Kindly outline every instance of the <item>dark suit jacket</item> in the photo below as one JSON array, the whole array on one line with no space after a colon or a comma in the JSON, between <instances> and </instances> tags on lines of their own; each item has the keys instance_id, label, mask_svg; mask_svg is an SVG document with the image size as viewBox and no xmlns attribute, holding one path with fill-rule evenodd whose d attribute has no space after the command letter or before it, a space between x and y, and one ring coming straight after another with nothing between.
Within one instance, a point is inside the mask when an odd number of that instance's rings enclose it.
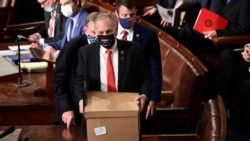
<instances>
[{"instance_id":1,"label":"dark suit jacket","mask_svg":"<svg viewBox=\"0 0 250 141\"><path fill-rule=\"evenodd\" d=\"M248 0L231 0L229 4L225 5L222 12L222 16L229 20L229 24L226 30L217 30L217 35L220 36L230 35L249 34L250 32L250 1Z\"/></svg>"},{"instance_id":2,"label":"dark suit jacket","mask_svg":"<svg viewBox=\"0 0 250 141\"><path fill-rule=\"evenodd\" d=\"M133 37L133 41L136 42L142 46L145 52L146 56L146 62L148 66L151 71L152 77L152 94L150 100L154 101L155 102L159 102L161 98L161 94L162 76L161 57L160 48L158 37L155 31L145 26L139 24L135 24L133 29L134 33Z\"/></svg>"},{"instance_id":3,"label":"dark suit jacket","mask_svg":"<svg viewBox=\"0 0 250 141\"><path fill-rule=\"evenodd\" d=\"M58 1L55 11L56 9L55 25L54 38L49 38L48 35L49 22L51 17L51 13L45 11L44 14L45 24L46 25L37 32L40 34L44 39L45 37L45 43L53 42L61 39L64 35L64 31L65 23L67 18L62 14L60 10L61 10L61 7Z\"/></svg>"},{"instance_id":4,"label":"dark suit jacket","mask_svg":"<svg viewBox=\"0 0 250 141\"><path fill-rule=\"evenodd\" d=\"M148 98L150 98L151 92L151 85L150 74L146 66L144 55L142 48L137 44L133 42L117 40L117 46L119 54L118 57L118 92L136 92L142 94L146 94ZM93 91L101 91L100 84L100 62L99 57L100 45L97 41L96 43L91 44L79 49L79 61L77 69L76 86L76 93L78 100L83 99L84 90L83 86L83 82L86 81L88 90Z\"/></svg>"},{"instance_id":5,"label":"dark suit jacket","mask_svg":"<svg viewBox=\"0 0 250 141\"><path fill-rule=\"evenodd\" d=\"M83 35L73 39L68 43L65 46L60 52L58 57L56 61L56 66L54 71L53 80L53 85L54 91L56 98L56 115L57 121L63 123L61 117L63 112L65 112L71 110L75 111L76 123L80 124L81 118L81 114L79 114L79 107L78 102L75 96L75 84L74 86L76 74L76 69L78 62L78 56L77 56L79 48L88 44L87 38L85 34Z\"/></svg>"},{"instance_id":6,"label":"dark suit jacket","mask_svg":"<svg viewBox=\"0 0 250 141\"><path fill-rule=\"evenodd\" d=\"M85 24L87 16L88 16L88 13L84 10L82 8L79 12L79 17L78 17L76 25L73 30L74 30L73 33L74 33L73 37L76 37L84 34L83 28ZM68 29L70 25L69 26L70 20L70 18L68 18L65 25L65 33L62 39L57 41L58 42L53 42L49 43L49 45L54 47L54 48L58 50L62 49L64 45L68 42L70 42L67 39L67 34L66 34Z\"/></svg>"}]
</instances>

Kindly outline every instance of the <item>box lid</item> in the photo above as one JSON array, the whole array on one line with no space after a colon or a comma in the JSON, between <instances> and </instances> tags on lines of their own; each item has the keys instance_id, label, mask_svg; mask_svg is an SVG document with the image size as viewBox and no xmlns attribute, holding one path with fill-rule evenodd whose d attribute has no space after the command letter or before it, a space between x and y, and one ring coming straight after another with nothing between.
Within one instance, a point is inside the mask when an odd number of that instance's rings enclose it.
<instances>
[{"instance_id":1,"label":"box lid","mask_svg":"<svg viewBox=\"0 0 250 141\"><path fill-rule=\"evenodd\" d=\"M108 92L92 91L88 91L86 94L87 98L86 102L85 111L84 116L85 114L85 118L90 118L109 117L134 117L139 115L139 110L138 101L134 101L134 98L140 94L136 93L118 92Z\"/></svg>"}]
</instances>

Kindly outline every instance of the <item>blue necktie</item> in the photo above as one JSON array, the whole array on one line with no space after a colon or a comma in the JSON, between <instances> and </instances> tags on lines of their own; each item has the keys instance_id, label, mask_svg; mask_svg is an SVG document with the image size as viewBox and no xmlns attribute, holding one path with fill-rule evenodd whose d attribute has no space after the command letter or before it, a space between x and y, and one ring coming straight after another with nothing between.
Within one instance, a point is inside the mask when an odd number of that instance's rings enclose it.
<instances>
[{"instance_id":1,"label":"blue necktie","mask_svg":"<svg viewBox=\"0 0 250 141\"><path fill-rule=\"evenodd\" d=\"M70 41L68 40L72 39L73 27L73 19L70 19L69 26L67 32L67 40Z\"/></svg>"}]
</instances>

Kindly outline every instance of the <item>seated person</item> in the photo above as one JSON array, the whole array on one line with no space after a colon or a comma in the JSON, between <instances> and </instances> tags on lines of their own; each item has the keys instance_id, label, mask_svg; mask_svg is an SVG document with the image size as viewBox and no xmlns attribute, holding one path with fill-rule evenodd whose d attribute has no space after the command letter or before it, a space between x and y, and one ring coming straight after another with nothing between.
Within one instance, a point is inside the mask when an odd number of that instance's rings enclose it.
<instances>
[{"instance_id":1,"label":"seated person","mask_svg":"<svg viewBox=\"0 0 250 141\"><path fill-rule=\"evenodd\" d=\"M38 2L44 10L44 16L45 24L43 28L42 28L38 31L37 32L30 35L29 38L30 41L34 42L33 46L37 46L42 45L42 44L51 42L56 41L62 38L64 34L64 30L65 22L67 18L61 13L61 5L60 5L58 0L37 0Z\"/></svg>"},{"instance_id":2,"label":"seated person","mask_svg":"<svg viewBox=\"0 0 250 141\"><path fill-rule=\"evenodd\" d=\"M55 42L51 42L46 45L44 45L44 50L50 52L54 54L58 54L59 50L61 50L66 43L70 41L70 40L83 34L84 34L83 28L85 24L86 18L88 14L85 10L81 8L81 1L79 0L60 0L61 10L62 14L66 17L68 17L65 24L65 33L63 37L59 40Z\"/></svg>"},{"instance_id":3,"label":"seated person","mask_svg":"<svg viewBox=\"0 0 250 141\"><path fill-rule=\"evenodd\" d=\"M204 7L213 11L217 13L220 13L221 11L221 7L224 6L224 0L216 0L218 1L210 0L199 0L197 4L192 6L192 7L189 11L188 9L184 17L184 21L180 26L180 27L184 25L186 22L193 23L194 23L197 15L199 11L200 7ZM148 6L144 8L144 11L143 18L154 25L160 28L165 29L163 28L169 25L171 26L171 23L169 23L165 20L161 18L159 14L156 6ZM169 9L169 14L173 16L174 9L176 2L176 0L160 0L158 4L165 8Z\"/></svg>"},{"instance_id":4,"label":"seated person","mask_svg":"<svg viewBox=\"0 0 250 141\"><path fill-rule=\"evenodd\" d=\"M90 13L86 19L86 23L84 27L84 32L85 34L75 38L70 41L62 48L56 61L56 65L53 76L53 85L56 101L56 119L59 123L64 124L66 124L69 129L70 125L75 124L80 125L82 118L82 114L79 113L78 104L78 103L75 99L75 92L74 85L76 73L76 69L78 62L78 56L77 58L78 50L79 48L96 41L94 24L94 20L98 13L99 12L92 12L94 13Z\"/></svg>"},{"instance_id":5,"label":"seated person","mask_svg":"<svg viewBox=\"0 0 250 141\"><path fill-rule=\"evenodd\" d=\"M231 50L223 50L220 56L220 64L218 70L218 74L216 84L216 91L222 96L226 103L230 103L234 98L233 98L238 91L242 80L250 79L250 44L246 44L243 52Z\"/></svg>"},{"instance_id":6,"label":"seated person","mask_svg":"<svg viewBox=\"0 0 250 141\"><path fill-rule=\"evenodd\" d=\"M191 51L196 54L199 54L199 52L210 51L216 51L216 47L215 49L211 40L217 37L222 36L240 35L249 34L250 32L250 14L249 16L250 1L248 0L230 0L229 4L225 2L222 12L221 16L222 16L228 20L228 24L225 30L212 30L201 33L197 32L198 31L193 30L193 24L187 23L180 29L178 29L174 27L167 26L164 30L173 37L180 42Z\"/></svg>"},{"instance_id":7,"label":"seated person","mask_svg":"<svg viewBox=\"0 0 250 141\"><path fill-rule=\"evenodd\" d=\"M223 99L224 99L226 108L228 108L230 112L231 118L231 123L235 124L240 131L244 131L248 130L248 134L250 130L249 125L250 127L250 94L250 44L246 44L243 52L239 51L226 50L222 52L220 58L220 62L216 85L217 94L218 94L222 95Z\"/></svg>"},{"instance_id":8,"label":"seated person","mask_svg":"<svg viewBox=\"0 0 250 141\"><path fill-rule=\"evenodd\" d=\"M150 5L152 6L148 6L144 8L144 11L143 18L154 25L158 27L164 27L168 25L167 21L163 20L160 16L155 5ZM160 0L158 4L165 8L169 9L173 9L175 5L176 1L177 0Z\"/></svg>"}]
</instances>

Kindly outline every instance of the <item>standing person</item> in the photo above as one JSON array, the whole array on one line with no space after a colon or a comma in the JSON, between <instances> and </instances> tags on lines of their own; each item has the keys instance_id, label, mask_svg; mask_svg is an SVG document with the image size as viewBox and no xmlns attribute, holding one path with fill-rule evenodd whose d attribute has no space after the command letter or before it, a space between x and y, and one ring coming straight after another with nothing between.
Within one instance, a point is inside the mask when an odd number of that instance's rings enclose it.
<instances>
[{"instance_id":1,"label":"standing person","mask_svg":"<svg viewBox=\"0 0 250 141\"><path fill-rule=\"evenodd\" d=\"M80 113L84 113L84 95L83 97L84 91L83 83L86 84L89 91L102 91L109 92L107 91L124 92L134 92L140 94L134 99L140 102L140 112L144 109L145 104L150 97L151 93L151 82L149 70L147 69L144 56L144 53L142 49L137 43L116 39L116 33L117 25L113 16L107 13L100 13L96 18L94 24L98 42L91 44L79 49L78 59L79 59L77 70L76 83L76 87L75 87L77 99L79 101L79 105ZM108 68L105 66L110 64L112 65ZM109 71L107 70L112 69Z\"/></svg>"},{"instance_id":2,"label":"standing person","mask_svg":"<svg viewBox=\"0 0 250 141\"><path fill-rule=\"evenodd\" d=\"M45 23L44 27L43 27L35 33L29 35L29 40L30 40L36 43L32 45L35 46L42 45L42 44L51 42L56 41L62 38L64 34L64 30L65 22L67 18L61 13L61 7L59 3L59 0L37 0L38 2L44 10L44 17Z\"/></svg>"},{"instance_id":3,"label":"standing person","mask_svg":"<svg viewBox=\"0 0 250 141\"><path fill-rule=\"evenodd\" d=\"M118 31L117 38L120 39L126 38L126 40L136 42L141 45L141 46L144 50L146 55L146 61L147 65L151 72L152 78L152 94L149 100L150 100L147 108L146 117L147 120L148 116L153 115L154 110L157 102L159 102L161 98L162 73L161 60L160 47L158 37L155 31L147 27L140 24L136 23L136 9L135 4L133 0L117 0L116 3L116 12L115 12L119 22L118 25ZM126 32L125 36L124 32Z\"/></svg>"},{"instance_id":4,"label":"standing person","mask_svg":"<svg viewBox=\"0 0 250 141\"><path fill-rule=\"evenodd\" d=\"M86 23L84 27L84 35L77 37L73 39L63 47L63 48L60 52L58 57L56 61L56 66L54 71L53 80L53 85L56 101L56 119L59 123L68 125L66 127L70 127L71 124L75 124L80 125L82 118L82 114L79 113L78 105L78 101L76 101L75 94L75 85L74 85L76 74L76 69L78 62L77 53L78 55L78 50L79 48L91 43L96 40L95 36L94 20L98 13L99 12L94 12L90 14L89 14L87 18L86 19Z\"/></svg>"},{"instance_id":5,"label":"standing person","mask_svg":"<svg viewBox=\"0 0 250 141\"><path fill-rule=\"evenodd\" d=\"M60 0L61 7L61 11L64 16L68 17L68 18L65 25L65 33L62 39L55 42L48 43L48 46L44 45L44 50L48 51L52 53L58 53L58 51L62 49L64 45L70 41L70 40L83 34L84 34L83 28L85 24L86 18L88 15L88 14L85 10L81 8L81 0Z\"/></svg>"}]
</instances>

